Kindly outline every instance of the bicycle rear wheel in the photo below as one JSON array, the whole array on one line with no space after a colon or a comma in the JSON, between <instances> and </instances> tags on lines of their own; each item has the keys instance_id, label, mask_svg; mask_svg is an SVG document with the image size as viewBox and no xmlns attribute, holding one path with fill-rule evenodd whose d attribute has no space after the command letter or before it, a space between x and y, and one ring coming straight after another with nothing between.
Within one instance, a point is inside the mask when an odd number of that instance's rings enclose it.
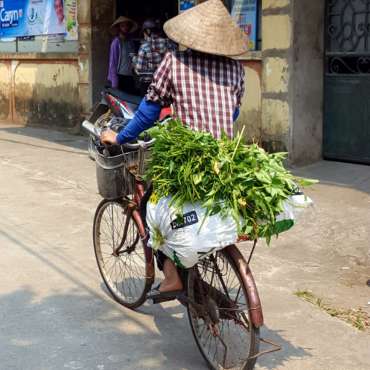
<instances>
[{"instance_id":1,"label":"bicycle rear wheel","mask_svg":"<svg viewBox=\"0 0 370 370\"><path fill-rule=\"evenodd\" d=\"M106 286L116 301L125 306L132 309L138 307L143 304L146 299L146 294L151 286L151 281L146 275L146 268L145 247L140 237L137 225L126 202L103 200L99 205L96 211L94 220L93 235L94 249L99 270Z\"/></svg>"},{"instance_id":2,"label":"bicycle rear wheel","mask_svg":"<svg viewBox=\"0 0 370 370\"><path fill-rule=\"evenodd\" d=\"M250 318L247 292L236 265L226 249L204 259L189 271L188 280L188 295L190 302L195 302L195 305L190 303L188 307L188 315L193 334L200 352L211 369L253 370L256 358L248 359L258 353L259 347L259 329L254 326Z\"/></svg>"}]
</instances>

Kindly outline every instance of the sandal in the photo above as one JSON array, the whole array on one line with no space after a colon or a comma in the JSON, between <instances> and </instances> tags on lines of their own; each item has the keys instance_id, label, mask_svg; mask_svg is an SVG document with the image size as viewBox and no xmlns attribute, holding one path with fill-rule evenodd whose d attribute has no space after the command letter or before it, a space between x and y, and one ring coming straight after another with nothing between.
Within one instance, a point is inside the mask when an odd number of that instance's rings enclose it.
<instances>
[{"instance_id":1,"label":"sandal","mask_svg":"<svg viewBox=\"0 0 370 370\"><path fill-rule=\"evenodd\" d=\"M179 290L164 292L160 292L160 284L158 284L158 285L151 289L147 294L146 298L152 300L154 304L172 300L177 299L180 294L183 293L183 290Z\"/></svg>"}]
</instances>

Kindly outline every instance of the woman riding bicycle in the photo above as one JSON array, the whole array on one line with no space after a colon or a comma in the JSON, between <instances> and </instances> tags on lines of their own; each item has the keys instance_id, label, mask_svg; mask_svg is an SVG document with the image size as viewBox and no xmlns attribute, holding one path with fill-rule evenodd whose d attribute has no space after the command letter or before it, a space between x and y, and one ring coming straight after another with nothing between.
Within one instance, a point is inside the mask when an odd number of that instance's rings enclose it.
<instances>
[{"instance_id":1,"label":"woman riding bicycle","mask_svg":"<svg viewBox=\"0 0 370 370\"><path fill-rule=\"evenodd\" d=\"M167 53L154 75L145 97L142 101L135 116L118 135L110 130L105 131L101 136L102 143L121 144L132 141L143 131L151 127L159 118L161 107L173 105L174 115L192 129L202 131L208 131L216 138L220 138L224 131L231 138L234 130L233 125L239 114L239 109L244 91L244 70L242 65L229 57L240 55L247 51L247 41L245 35L233 20L220 0L210 0L167 21L163 28L169 38L187 49L181 52ZM148 298L156 297L165 294L170 294L183 289L182 283L174 263L159 252L157 258L159 268L163 270L165 278L159 287L153 290L148 294Z\"/></svg>"}]
</instances>

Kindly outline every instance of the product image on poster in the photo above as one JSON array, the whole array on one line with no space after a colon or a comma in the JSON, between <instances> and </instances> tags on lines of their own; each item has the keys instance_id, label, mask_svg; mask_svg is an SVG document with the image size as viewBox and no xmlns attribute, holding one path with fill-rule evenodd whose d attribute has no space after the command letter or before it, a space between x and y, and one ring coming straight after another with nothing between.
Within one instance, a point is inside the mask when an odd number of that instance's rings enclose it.
<instances>
[{"instance_id":1,"label":"product image on poster","mask_svg":"<svg viewBox=\"0 0 370 370\"><path fill-rule=\"evenodd\" d=\"M185 11L195 6L195 0L180 0L179 5L179 9L180 13Z\"/></svg>"},{"instance_id":2,"label":"product image on poster","mask_svg":"<svg viewBox=\"0 0 370 370\"><path fill-rule=\"evenodd\" d=\"M65 22L67 34L66 35L66 39L69 40L78 40L78 31L77 10L77 0L64 0L64 8Z\"/></svg>"},{"instance_id":3,"label":"product image on poster","mask_svg":"<svg viewBox=\"0 0 370 370\"><path fill-rule=\"evenodd\" d=\"M0 0L0 37L14 37L33 36L44 35L65 34L66 32L64 9L64 4L63 0Z\"/></svg>"},{"instance_id":4,"label":"product image on poster","mask_svg":"<svg viewBox=\"0 0 370 370\"><path fill-rule=\"evenodd\" d=\"M232 9L231 14L236 22L245 33L248 38L249 46L248 44L249 50L255 50L257 41L257 0L235 0Z\"/></svg>"}]
</instances>

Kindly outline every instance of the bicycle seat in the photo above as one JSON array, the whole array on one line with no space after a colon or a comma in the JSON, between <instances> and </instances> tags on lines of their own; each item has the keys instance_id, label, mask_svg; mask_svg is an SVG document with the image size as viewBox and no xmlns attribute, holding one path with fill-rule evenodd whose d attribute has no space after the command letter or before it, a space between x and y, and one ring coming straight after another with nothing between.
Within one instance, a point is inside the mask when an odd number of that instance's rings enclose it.
<instances>
[{"instance_id":1,"label":"bicycle seat","mask_svg":"<svg viewBox=\"0 0 370 370\"><path fill-rule=\"evenodd\" d=\"M106 88L105 91L106 92L128 103L134 104L138 106L140 103L142 99L140 96L132 95L124 92L117 89L111 88Z\"/></svg>"}]
</instances>

